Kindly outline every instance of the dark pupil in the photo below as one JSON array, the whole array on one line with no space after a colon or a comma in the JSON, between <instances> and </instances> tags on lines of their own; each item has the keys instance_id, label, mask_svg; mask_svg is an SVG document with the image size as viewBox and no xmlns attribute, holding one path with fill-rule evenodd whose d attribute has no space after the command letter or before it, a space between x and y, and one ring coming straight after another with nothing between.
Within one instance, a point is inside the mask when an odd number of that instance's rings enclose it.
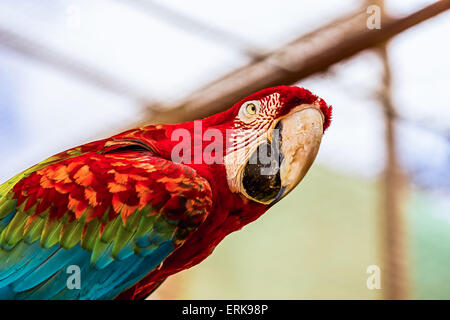
<instances>
[{"instance_id":1,"label":"dark pupil","mask_svg":"<svg viewBox=\"0 0 450 320\"><path fill-rule=\"evenodd\" d=\"M254 112L255 112L255 109L256 111L255 105L251 104L250 107L251 111Z\"/></svg>"}]
</instances>

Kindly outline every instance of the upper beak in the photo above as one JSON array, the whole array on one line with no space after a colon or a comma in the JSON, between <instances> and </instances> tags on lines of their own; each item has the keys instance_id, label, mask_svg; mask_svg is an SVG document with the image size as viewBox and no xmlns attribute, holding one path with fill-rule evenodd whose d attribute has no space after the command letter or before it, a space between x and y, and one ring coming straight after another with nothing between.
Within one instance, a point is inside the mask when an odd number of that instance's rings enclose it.
<instances>
[{"instance_id":1,"label":"upper beak","mask_svg":"<svg viewBox=\"0 0 450 320\"><path fill-rule=\"evenodd\" d=\"M276 197L270 204L273 205L289 193L305 176L315 159L319 149L323 133L323 127L324 117L319 107L315 105L302 105L294 108L292 112L280 120L281 124L281 148L280 146L281 158L280 173L281 187Z\"/></svg>"}]
</instances>

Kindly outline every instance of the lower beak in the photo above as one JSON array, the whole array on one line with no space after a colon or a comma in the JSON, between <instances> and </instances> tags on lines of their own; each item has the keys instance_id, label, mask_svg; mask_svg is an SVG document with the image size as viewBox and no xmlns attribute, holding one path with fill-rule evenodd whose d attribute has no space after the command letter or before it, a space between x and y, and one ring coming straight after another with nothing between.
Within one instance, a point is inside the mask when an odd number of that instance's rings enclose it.
<instances>
[{"instance_id":1,"label":"lower beak","mask_svg":"<svg viewBox=\"0 0 450 320\"><path fill-rule=\"evenodd\" d=\"M298 184L305 176L315 159L319 149L323 133L323 115L318 109L311 107L293 113L280 120L281 124L281 146L280 150L281 156L280 175L281 187L276 197L270 204L273 205L285 196L298 185Z\"/></svg>"}]
</instances>

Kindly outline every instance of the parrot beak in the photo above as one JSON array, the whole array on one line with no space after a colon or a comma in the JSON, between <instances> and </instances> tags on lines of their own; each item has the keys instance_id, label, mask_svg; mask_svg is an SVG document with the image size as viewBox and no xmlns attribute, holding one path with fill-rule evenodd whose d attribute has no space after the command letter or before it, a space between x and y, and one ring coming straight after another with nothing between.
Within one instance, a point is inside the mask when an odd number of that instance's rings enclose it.
<instances>
[{"instance_id":1,"label":"parrot beak","mask_svg":"<svg viewBox=\"0 0 450 320\"><path fill-rule=\"evenodd\" d=\"M262 139L260 143L252 153L242 172L242 185L241 192L247 197L257 202L271 206L288 194L304 177L314 161L319 149L323 133L324 117L318 104L304 104L297 107L277 121L269 131L266 139ZM264 154L268 154L268 159L261 158Z\"/></svg>"},{"instance_id":2,"label":"parrot beak","mask_svg":"<svg viewBox=\"0 0 450 320\"><path fill-rule=\"evenodd\" d=\"M279 170L281 186L276 198L271 202L271 206L276 203L294 189L305 176L315 159L319 149L323 133L324 116L320 110L320 106L315 105L302 105L295 108L286 116L280 120L277 126L281 131L281 145L280 149L281 157L281 162Z\"/></svg>"}]
</instances>

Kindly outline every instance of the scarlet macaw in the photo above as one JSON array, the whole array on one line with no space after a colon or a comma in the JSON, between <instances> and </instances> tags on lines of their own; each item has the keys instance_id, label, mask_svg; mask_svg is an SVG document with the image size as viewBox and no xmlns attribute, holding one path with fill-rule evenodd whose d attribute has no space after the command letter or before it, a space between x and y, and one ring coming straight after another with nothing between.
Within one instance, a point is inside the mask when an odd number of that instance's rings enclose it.
<instances>
[{"instance_id":1,"label":"scarlet macaw","mask_svg":"<svg viewBox=\"0 0 450 320\"><path fill-rule=\"evenodd\" d=\"M305 175L315 158L324 132L331 120L331 107L307 90L299 87L280 86L259 91L237 103L228 110L199 121L170 125L151 125L127 131L106 139L93 142L57 154L19 174L0 186L0 299L144 299L169 276L197 264L207 257L224 237L256 219L294 188ZM69 266L78 266L81 279L81 288L70 288L67 284ZM263 162L257 155L264 155L263 149L270 162ZM278 144L275 133L280 133Z\"/></svg>"}]
</instances>

